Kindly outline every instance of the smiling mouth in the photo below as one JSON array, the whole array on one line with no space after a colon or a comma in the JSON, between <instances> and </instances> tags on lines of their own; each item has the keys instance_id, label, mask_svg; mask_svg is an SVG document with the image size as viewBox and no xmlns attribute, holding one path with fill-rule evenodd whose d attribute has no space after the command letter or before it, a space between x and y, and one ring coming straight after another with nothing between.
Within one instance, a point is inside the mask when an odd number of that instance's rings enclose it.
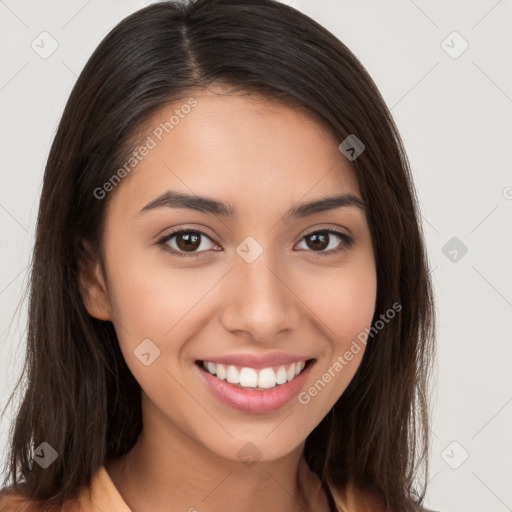
<instances>
[{"instance_id":1,"label":"smiling mouth","mask_svg":"<svg viewBox=\"0 0 512 512\"><path fill-rule=\"evenodd\" d=\"M315 358L310 360L297 362L289 364L256 369L249 367L244 367L233 365L219 364L207 361L198 360L195 362L201 370L207 372L222 381L225 381L234 386L243 389L248 389L264 391L270 390L291 381L315 362Z\"/></svg>"}]
</instances>

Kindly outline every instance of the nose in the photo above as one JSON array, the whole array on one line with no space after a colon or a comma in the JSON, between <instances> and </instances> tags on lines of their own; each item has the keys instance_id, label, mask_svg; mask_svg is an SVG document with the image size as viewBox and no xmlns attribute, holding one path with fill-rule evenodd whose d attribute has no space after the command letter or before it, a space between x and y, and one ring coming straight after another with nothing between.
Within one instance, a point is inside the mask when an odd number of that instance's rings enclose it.
<instances>
[{"instance_id":1,"label":"nose","mask_svg":"<svg viewBox=\"0 0 512 512\"><path fill-rule=\"evenodd\" d=\"M301 316L300 311L301 299L294 293L289 271L282 270L285 265L277 263L269 257L269 251L265 251L253 262L249 263L242 258L235 258L234 266L227 277L224 306L221 313L221 322L226 330L234 334L243 333L247 336L261 342L272 344L278 335L292 332L298 328Z\"/></svg>"}]
</instances>

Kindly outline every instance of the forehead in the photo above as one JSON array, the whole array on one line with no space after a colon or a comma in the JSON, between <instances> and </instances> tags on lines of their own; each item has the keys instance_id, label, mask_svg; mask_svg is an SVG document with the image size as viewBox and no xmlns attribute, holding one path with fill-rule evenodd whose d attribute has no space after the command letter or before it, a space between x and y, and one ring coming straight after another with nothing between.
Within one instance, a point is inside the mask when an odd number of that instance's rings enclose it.
<instances>
[{"instance_id":1,"label":"forehead","mask_svg":"<svg viewBox=\"0 0 512 512\"><path fill-rule=\"evenodd\" d=\"M316 196L337 193L349 193L360 196L357 180L351 164L338 150L339 140L328 126L307 110L253 95L238 95L208 91L199 91L159 110L143 127L137 148L144 143L151 148L138 162L134 170L116 191L116 202L121 202L127 213L140 210L147 202L168 189L217 198L237 206L237 210L269 208L270 204L280 204L284 207L301 200Z\"/></svg>"}]
</instances>

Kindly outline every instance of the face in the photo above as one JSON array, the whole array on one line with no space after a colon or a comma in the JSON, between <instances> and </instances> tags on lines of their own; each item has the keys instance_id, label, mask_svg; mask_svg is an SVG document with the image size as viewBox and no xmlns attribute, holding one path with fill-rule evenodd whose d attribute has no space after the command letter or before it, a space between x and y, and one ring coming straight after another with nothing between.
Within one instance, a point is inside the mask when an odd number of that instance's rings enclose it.
<instances>
[{"instance_id":1,"label":"face","mask_svg":"<svg viewBox=\"0 0 512 512\"><path fill-rule=\"evenodd\" d=\"M235 460L256 447L262 460L273 460L288 453L301 444L340 397L355 374L364 353L364 344L353 345L359 334L371 325L376 301L376 276L372 241L354 169L337 148L340 142L322 123L304 111L253 96L220 95L204 91L194 95L196 106L183 108L187 101L160 111L148 125L144 138L149 149L128 176L111 191L103 239L104 270L95 283L88 279L86 305L93 316L113 321L126 362L143 390L143 420L157 422L186 435L202 447L222 457ZM160 126L178 111L171 128L164 132ZM341 199L308 207L303 205L336 196Z\"/></svg>"}]
</instances>

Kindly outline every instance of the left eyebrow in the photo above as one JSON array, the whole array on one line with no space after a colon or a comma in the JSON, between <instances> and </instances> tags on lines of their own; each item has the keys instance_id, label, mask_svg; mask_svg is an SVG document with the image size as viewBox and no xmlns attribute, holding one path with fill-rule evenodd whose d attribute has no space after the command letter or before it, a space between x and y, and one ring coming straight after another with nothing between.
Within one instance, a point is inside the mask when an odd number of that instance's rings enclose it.
<instances>
[{"instance_id":1,"label":"left eyebrow","mask_svg":"<svg viewBox=\"0 0 512 512\"><path fill-rule=\"evenodd\" d=\"M206 197L197 196L169 190L156 198L142 208L139 214L161 207L191 209L205 213L219 215L225 217L237 218L239 214L238 210L231 204ZM292 208L282 217L287 221L294 218L303 218L318 213L343 207L355 207L364 211L364 202L358 197L352 194L343 194L341 195L329 196L302 203Z\"/></svg>"},{"instance_id":2,"label":"left eyebrow","mask_svg":"<svg viewBox=\"0 0 512 512\"><path fill-rule=\"evenodd\" d=\"M289 220L293 218L303 218L318 213L344 207L355 207L363 211L364 211L364 202L356 196L352 194L341 194L343 195L329 196L303 203L289 210L284 216L284 220Z\"/></svg>"}]
</instances>

